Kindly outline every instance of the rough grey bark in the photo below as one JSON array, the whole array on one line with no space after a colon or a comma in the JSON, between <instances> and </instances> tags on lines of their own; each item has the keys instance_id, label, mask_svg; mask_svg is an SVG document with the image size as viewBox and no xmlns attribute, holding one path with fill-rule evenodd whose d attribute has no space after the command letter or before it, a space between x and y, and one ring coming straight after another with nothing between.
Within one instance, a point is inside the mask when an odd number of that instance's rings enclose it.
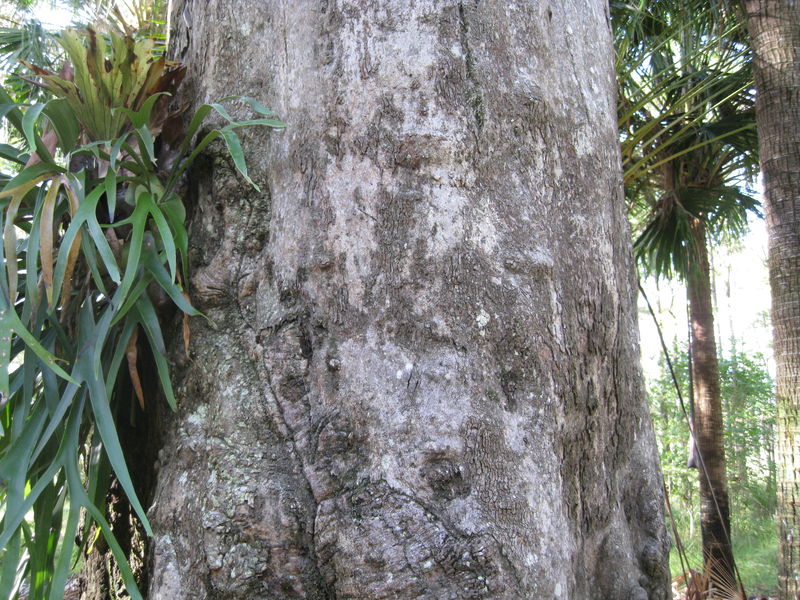
<instances>
[{"instance_id":1,"label":"rough grey bark","mask_svg":"<svg viewBox=\"0 0 800 600\"><path fill-rule=\"evenodd\" d=\"M245 146L261 193L248 189L223 158L212 157L194 174L192 299L215 323L192 321L192 360L178 359L179 413L166 416L155 504L150 598L543 598L664 599L669 591L661 479L641 382L629 239L625 220L614 115L615 86L606 2L501 2L310 0L178 2L173 11L176 49L190 65L193 97L199 102L241 92L273 106L289 124L283 134L253 134Z\"/></svg>"}]
</instances>

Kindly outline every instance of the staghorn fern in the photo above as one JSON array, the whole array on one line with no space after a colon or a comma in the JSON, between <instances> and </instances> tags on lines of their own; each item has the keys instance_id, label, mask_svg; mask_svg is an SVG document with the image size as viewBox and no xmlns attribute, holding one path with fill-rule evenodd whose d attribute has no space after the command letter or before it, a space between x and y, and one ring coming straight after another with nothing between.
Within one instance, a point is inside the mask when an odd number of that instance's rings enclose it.
<instances>
[{"instance_id":1,"label":"staghorn fern","mask_svg":"<svg viewBox=\"0 0 800 600\"><path fill-rule=\"evenodd\" d=\"M254 119L236 122L221 104L202 105L182 133L180 111L170 112L169 103L183 76L183 66L154 56L154 42L119 34L101 35L91 30L63 32L59 39L73 65L58 74L31 66L53 99L28 106L16 103L0 89L0 115L16 130L26 147L0 146L0 155L19 166L19 173L0 179L0 224L5 274L0 276L0 500L4 512L0 526L0 598L15 597L23 580L28 580L30 600L62 597L77 534L89 546L93 524L101 531L118 564L120 574L131 598L141 598L131 568L104 515L109 472L113 472L147 534L153 533L128 471L117 431L114 407L130 399L121 392L119 372L125 360L138 405L147 408L136 366L137 340L146 340L154 359L163 395L174 410L175 406L161 327L147 287L158 286L186 316L197 315L181 285L187 280L187 235L184 205L173 189L188 165L216 138L222 137L238 170L250 182L236 129L249 125L280 129L285 125L254 99L241 98L256 114ZM193 148L192 143L205 118L214 111L224 119L226 125L208 132ZM165 148L172 156L157 156L156 147ZM171 165L167 172L159 171L161 163Z\"/></svg>"}]
</instances>

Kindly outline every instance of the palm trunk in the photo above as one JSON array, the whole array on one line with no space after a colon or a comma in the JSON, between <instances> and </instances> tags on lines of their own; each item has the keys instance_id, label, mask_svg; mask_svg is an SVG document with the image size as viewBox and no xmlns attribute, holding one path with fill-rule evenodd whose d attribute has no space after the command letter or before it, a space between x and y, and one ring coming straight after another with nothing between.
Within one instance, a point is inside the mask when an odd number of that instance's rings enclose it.
<instances>
[{"instance_id":1,"label":"palm trunk","mask_svg":"<svg viewBox=\"0 0 800 600\"><path fill-rule=\"evenodd\" d=\"M765 208L769 240L769 266L772 297L772 315L776 368L778 423L777 464L778 469L779 575L779 593L781 600L800 598L800 493L800 329L800 161L800 14L800 3L795 0L746 0L748 26L755 55L755 80L758 93L756 106L760 157L765 193Z\"/></svg>"},{"instance_id":2,"label":"palm trunk","mask_svg":"<svg viewBox=\"0 0 800 600\"><path fill-rule=\"evenodd\" d=\"M707 249L705 225L698 219L693 219L691 226L696 253L695 264L690 265L687 281L687 290L690 304L692 373L695 408L694 413L694 427L696 443L701 460L699 464L702 539L704 552L713 573L723 581L735 583L733 555L729 534L730 530L729 501L727 485L719 370L714 335L714 321L710 273Z\"/></svg>"}]
</instances>

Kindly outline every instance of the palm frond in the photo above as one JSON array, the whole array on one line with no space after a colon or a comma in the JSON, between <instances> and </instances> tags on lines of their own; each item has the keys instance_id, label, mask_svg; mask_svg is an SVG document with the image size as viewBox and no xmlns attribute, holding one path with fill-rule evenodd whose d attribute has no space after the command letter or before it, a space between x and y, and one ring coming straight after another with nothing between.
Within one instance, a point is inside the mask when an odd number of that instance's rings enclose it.
<instances>
[{"instance_id":1,"label":"palm frond","mask_svg":"<svg viewBox=\"0 0 800 600\"><path fill-rule=\"evenodd\" d=\"M619 123L626 198L636 239L634 249L640 264L648 274L684 277L695 256L689 224L693 218L702 221L712 240L731 239L745 231L748 213L758 216L758 205L747 182L752 180L757 168L757 145L750 55L742 22L736 19L736 8L723 3L686 0L679 2L649 2L629 0L611 3L617 53L617 69L619 85Z\"/></svg>"}]
</instances>

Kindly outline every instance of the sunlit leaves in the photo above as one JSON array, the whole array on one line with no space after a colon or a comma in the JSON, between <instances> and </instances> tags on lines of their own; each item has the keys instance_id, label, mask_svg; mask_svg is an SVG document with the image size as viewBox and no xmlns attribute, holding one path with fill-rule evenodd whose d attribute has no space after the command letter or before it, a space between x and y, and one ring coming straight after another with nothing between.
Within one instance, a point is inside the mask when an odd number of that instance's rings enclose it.
<instances>
[{"instance_id":1,"label":"sunlit leaves","mask_svg":"<svg viewBox=\"0 0 800 600\"><path fill-rule=\"evenodd\" d=\"M730 482L731 500L740 509L731 514L739 528L744 528L749 519L768 516L772 519L775 503L775 484L776 470L774 459L775 404L773 383L767 370L765 358L759 354L748 354L735 347L720 356L720 383L725 404L723 413L725 434L725 449L730 472L735 475ZM686 468L689 430L680 406L672 380L664 364L661 373L649 382L649 394L654 425L662 459L662 468L671 497L685 505L696 502L696 472ZM674 367L681 385L688 385L688 358L685 348L673 347L671 354L675 358ZM760 499L768 498L766 506ZM682 392L688 396L688 389Z\"/></svg>"},{"instance_id":2,"label":"sunlit leaves","mask_svg":"<svg viewBox=\"0 0 800 600\"><path fill-rule=\"evenodd\" d=\"M68 57L73 68L71 75L59 74L31 65L27 65L41 80L41 85L56 97L65 100L89 137L94 140L111 140L133 127L141 127L130 119L130 112L138 112L146 102L161 103L160 109L164 111L167 101L157 96L162 93L173 94L182 81L185 70L180 64L160 58L153 60L153 40L114 35L102 36L90 28L84 32L73 30L63 30L58 39ZM153 113L152 104L147 113Z\"/></svg>"}]
</instances>

